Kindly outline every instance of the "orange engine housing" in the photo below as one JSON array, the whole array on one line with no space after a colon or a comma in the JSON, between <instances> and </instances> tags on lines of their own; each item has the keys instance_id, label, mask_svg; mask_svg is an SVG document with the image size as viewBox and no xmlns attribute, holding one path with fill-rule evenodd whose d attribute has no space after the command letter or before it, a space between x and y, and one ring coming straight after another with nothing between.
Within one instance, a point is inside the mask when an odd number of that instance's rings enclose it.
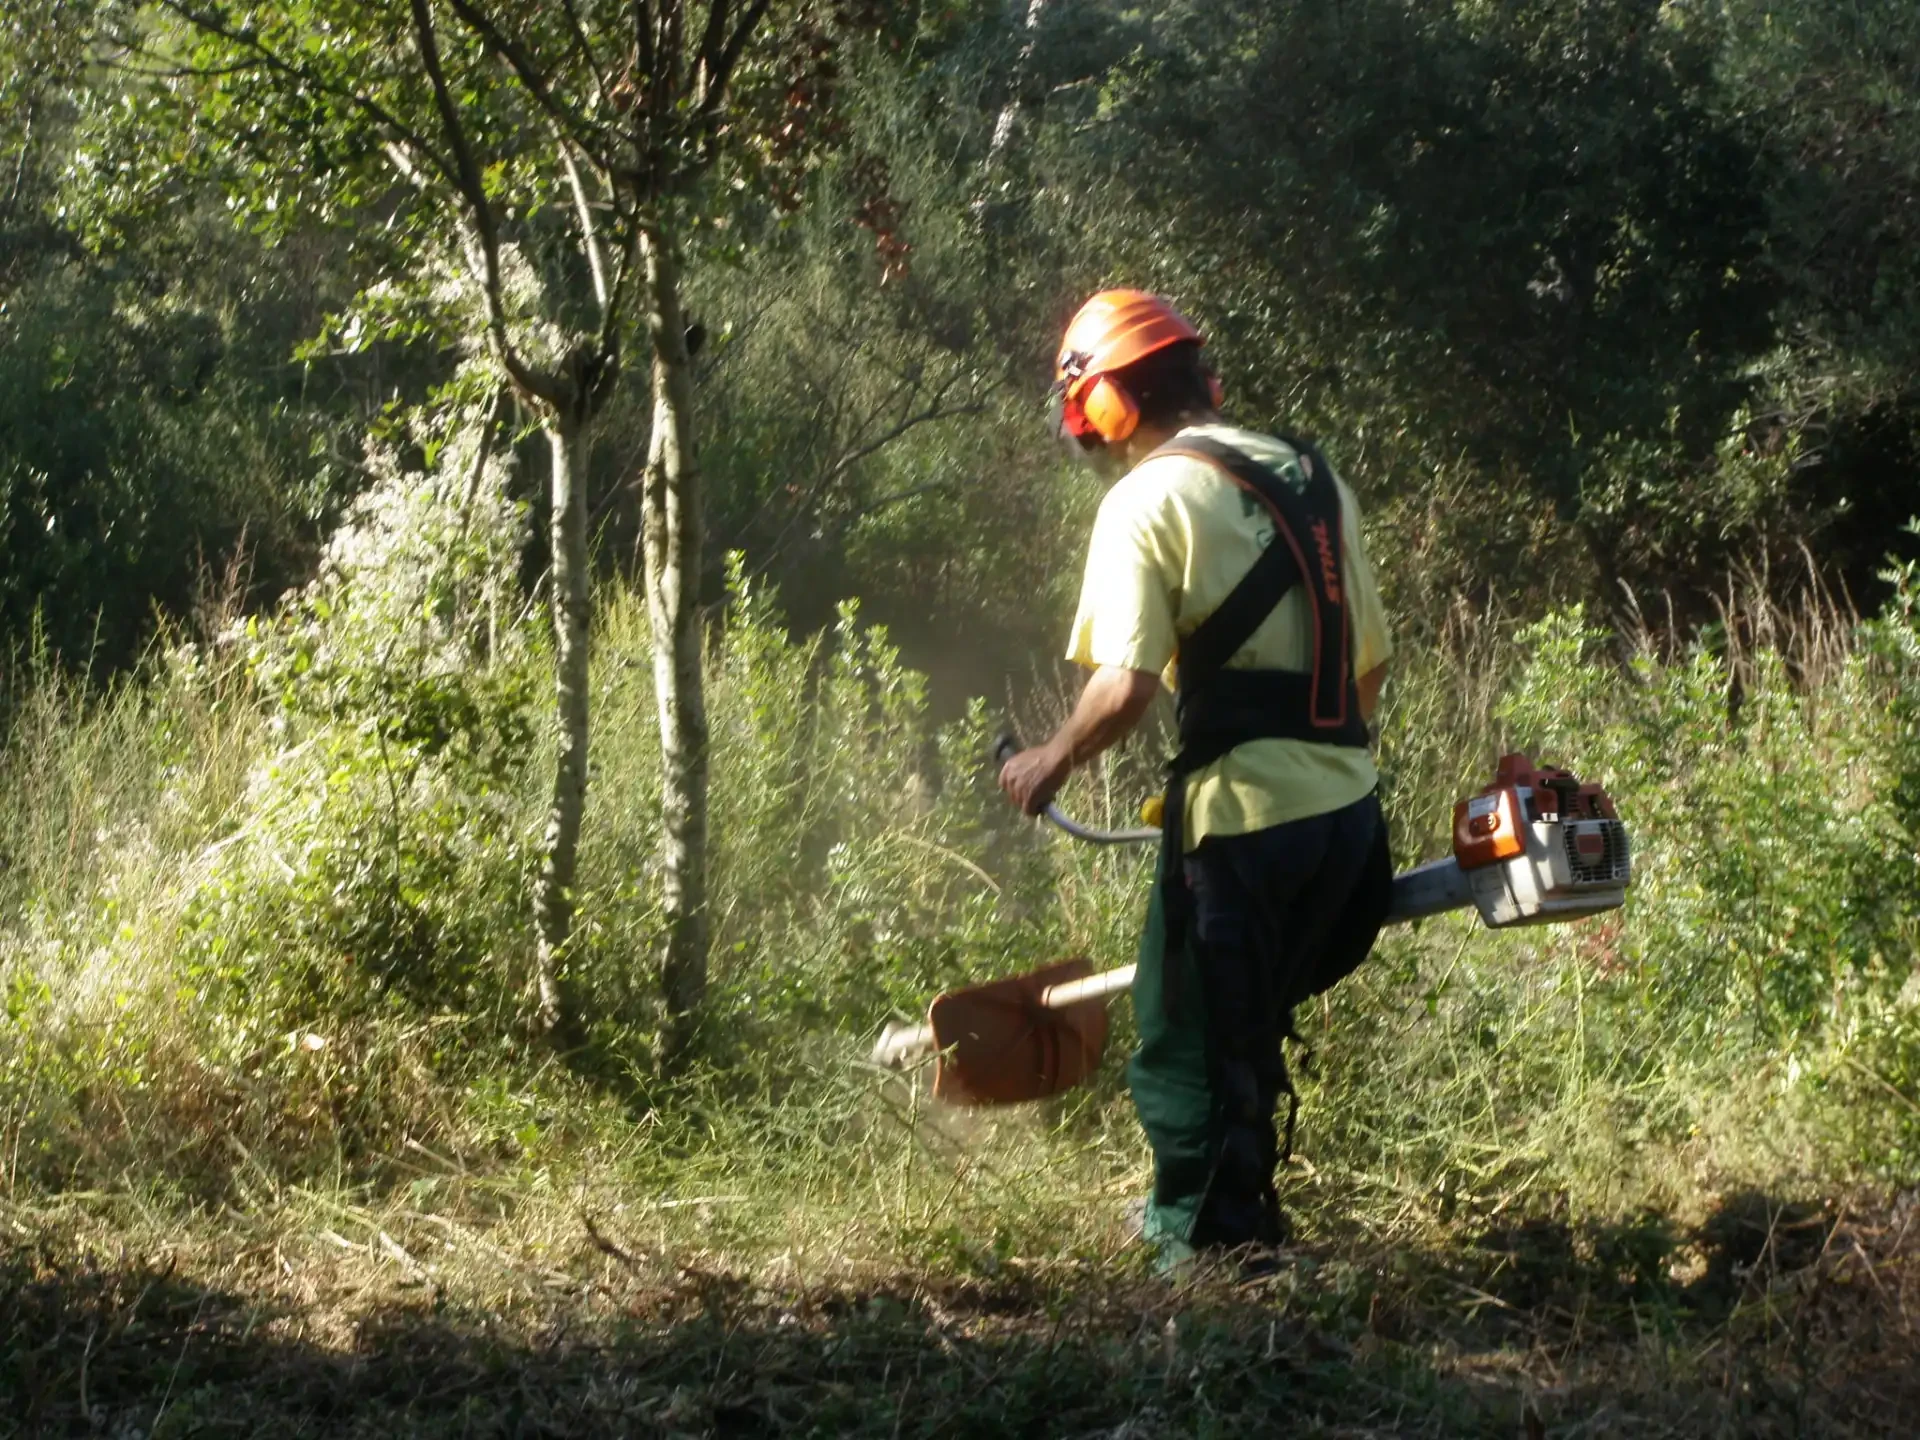
<instances>
[{"instance_id":1,"label":"orange engine housing","mask_svg":"<svg viewBox=\"0 0 1920 1440\"><path fill-rule=\"evenodd\" d=\"M1611 798L1599 784L1584 784L1565 769L1536 765L1523 753L1511 753L1500 758L1493 783L1477 794L1455 803L1453 852L1463 872L1481 868L1521 855L1526 847L1523 826L1541 820L1619 819Z\"/></svg>"}]
</instances>

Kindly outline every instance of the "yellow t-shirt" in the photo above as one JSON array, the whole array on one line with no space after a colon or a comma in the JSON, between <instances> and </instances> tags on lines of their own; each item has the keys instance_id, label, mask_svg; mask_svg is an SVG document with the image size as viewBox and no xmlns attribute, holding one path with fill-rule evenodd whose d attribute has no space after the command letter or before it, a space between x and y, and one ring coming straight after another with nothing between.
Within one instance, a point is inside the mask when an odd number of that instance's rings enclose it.
<instances>
[{"instance_id":1,"label":"yellow t-shirt","mask_svg":"<svg viewBox=\"0 0 1920 1440\"><path fill-rule=\"evenodd\" d=\"M1139 465L1113 486L1101 505L1090 542L1083 589L1066 658L1090 668L1110 666L1160 673L1172 689L1177 645L1225 600L1277 533L1268 511L1207 461L1167 455ZM1207 836L1241 834L1340 808L1366 795L1378 782L1371 755L1363 749L1284 739L1257 739L1188 777L1185 843L1189 850ZM1391 643L1354 496L1336 477L1343 513L1343 561L1355 677L1366 675L1390 658ZM1227 665L1231 668L1311 669L1313 639L1308 599L1296 584ZM1281 472L1301 464L1294 450L1272 437L1224 425L1204 425L1179 433L1216 439Z\"/></svg>"}]
</instances>

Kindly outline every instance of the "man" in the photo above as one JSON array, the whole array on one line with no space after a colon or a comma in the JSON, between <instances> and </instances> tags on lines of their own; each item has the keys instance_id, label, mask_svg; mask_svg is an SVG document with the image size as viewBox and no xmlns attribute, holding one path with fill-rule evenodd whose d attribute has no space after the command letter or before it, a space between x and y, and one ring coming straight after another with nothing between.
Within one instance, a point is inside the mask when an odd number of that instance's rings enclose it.
<instances>
[{"instance_id":1,"label":"man","mask_svg":"<svg viewBox=\"0 0 1920 1440\"><path fill-rule=\"evenodd\" d=\"M1068 327L1056 365L1056 429L1113 481L1094 526L1068 658L1094 671L1070 717L1047 742L1011 757L1000 774L1003 790L1029 815L1040 812L1072 772L1131 733L1164 681L1175 693L1182 749L1170 766L1159 879L1148 912L1133 995L1141 1043L1129 1066L1130 1090L1156 1161L1144 1231L1169 1269L1194 1252L1281 1245L1289 1238L1272 1179L1280 1157L1274 1117L1281 1092L1291 1093L1282 1052L1294 1005L1338 980L1364 958L1383 917L1392 876L1367 735L1391 649L1353 495L1312 447L1225 425L1219 384L1202 359L1202 335L1165 300L1131 289L1095 294Z\"/></svg>"}]
</instances>

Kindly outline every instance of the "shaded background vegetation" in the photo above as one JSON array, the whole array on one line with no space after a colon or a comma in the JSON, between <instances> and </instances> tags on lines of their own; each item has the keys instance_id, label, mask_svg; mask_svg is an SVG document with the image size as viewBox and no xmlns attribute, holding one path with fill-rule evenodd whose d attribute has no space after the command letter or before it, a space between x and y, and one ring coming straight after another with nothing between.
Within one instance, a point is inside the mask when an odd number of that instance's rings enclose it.
<instances>
[{"instance_id":1,"label":"shaded background vegetation","mask_svg":"<svg viewBox=\"0 0 1920 1440\"><path fill-rule=\"evenodd\" d=\"M700 405L712 515L708 591L717 602L728 550L776 580L801 631L858 593L920 663L965 664L945 696L992 689L1056 640L1057 606L1031 604L1036 577L1058 602L1090 493L1060 473L1032 419L1059 324L1087 288L1123 278L1174 293L1208 328L1241 418L1321 434L1353 473L1374 516L1401 615L1415 634L1456 595L1521 616L1570 600L1697 620L1741 566L1789 594L1815 569L1866 605L1913 509L1916 23L1905 6L1707 3L1121 5L1058 0L1037 7L925 6L917 26L849 61L850 134L794 209L735 209L690 276L706 337ZM124 667L162 615L186 612L201 574L244 554L259 603L305 576L344 503L367 484L363 439L449 375L435 342L364 341L339 317L392 257L377 195L359 213L289 222L232 205L223 177L247 156L187 152L156 166L140 116L170 84L116 62L82 6L38 0L14 6L0 132L8 163L0 283L6 337L0 439L6 494L1 624L17 650L36 623L67 666ZM602 566L629 571L648 404L638 375L593 457ZM886 284L871 204L878 195L912 254Z\"/></svg>"}]
</instances>

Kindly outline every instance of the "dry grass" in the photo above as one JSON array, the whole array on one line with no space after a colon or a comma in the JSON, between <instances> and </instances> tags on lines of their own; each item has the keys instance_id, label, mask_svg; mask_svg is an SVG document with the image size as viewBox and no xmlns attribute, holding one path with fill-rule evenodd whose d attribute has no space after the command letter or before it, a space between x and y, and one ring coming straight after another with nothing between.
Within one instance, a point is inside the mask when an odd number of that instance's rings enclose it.
<instances>
[{"instance_id":1,"label":"dry grass","mask_svg":"<svg viewBox=\"0 0 1920 1440\"><path fill-rule=\"evenodd\" d=\"M1678 1234L1651 1217L1630 1226L1571 1228L1538 1221L1494 1233L1437 1233L1415 1247L1355 1229L1300 1250L1281 1274L1252 1289L1207 1276L1178 1291L1145 1277L1114 1222L1084 1227L1073 1248L1039 1246L971 1265L938 1262L875 1233L846 1235L841 1257L699 1240L698 1205L594 1213L613 1193L588 1187L567 1203L523 1203L501 1218L293 1197L280 1211L152 1231L131 1202L96 1199L1 1212L0 1382L13 1396L0 1435L1056 1435L1146 1437L1202 1434L1419 1435L1865 1436L1903 1434L1920 1394L1909 1314L1920 1280L1914 1207L1792 1206L1742 1194L1692 1231Z\"/></svg>"}]
</instances>

